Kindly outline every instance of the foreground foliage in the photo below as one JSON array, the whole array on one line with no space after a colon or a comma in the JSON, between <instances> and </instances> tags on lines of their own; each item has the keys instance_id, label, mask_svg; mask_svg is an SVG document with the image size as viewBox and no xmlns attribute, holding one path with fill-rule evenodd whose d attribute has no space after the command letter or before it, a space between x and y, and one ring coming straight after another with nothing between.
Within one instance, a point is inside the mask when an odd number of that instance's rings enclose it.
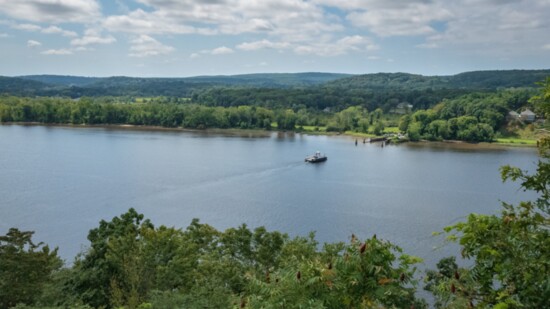
<instances>
[{"instance_id":1,"label":"foreground foliage","mask_svg":"<svg viewBox=\"0 0 550 309\"><path fill-rule=\"evenodd\" d=\"M21 281L22 286L2 294L1 308L9 308L19 304L50 306L90 306L94 308L225 308L341 308L343 304L347 308L383 307L388 308L423 307L424 303L414 298L414 264L421 260L401 253L399 248L375 236L362 242L353 235L351 243L326 244L320 251L314 236L291 238L278 232L268 232L263 228L249 229L244 225L221 232L195 219L186 230L155 226L131 208L127 213L108 221L103 221L89 233L90 248L79 257L72 269L66 269L65 276L54 283L53 266L60 266L55 252L43 251L49 259L28 261L28 274L43 269L43 281L22 277L21 268L14 269L12 274L2 273L3 282ZM23 297L11 299L14 295L39 295L49 289L57 293L55 299ZM22 257L3 253L2 262L18 264ZM46 281L58 287L45 287ZM21 234L31 236L26 231Z\"/></svg>"},{"instance_id":2,"label":"foreground foliage","mask_svg":"<svg viewBox=\"0 0 550 309\"><path fill-rule=\"evenodd\" d=\"M52 282L54 272L58 270L62 265L62 261L57 255L57 249L51 251L47 245L33 243L31 238L34 232L24 232L12 227L5 236L0 236L0 308L9 308L19 303L35 303L40 301L48 284Z\"/></svg>"}]
</instances>

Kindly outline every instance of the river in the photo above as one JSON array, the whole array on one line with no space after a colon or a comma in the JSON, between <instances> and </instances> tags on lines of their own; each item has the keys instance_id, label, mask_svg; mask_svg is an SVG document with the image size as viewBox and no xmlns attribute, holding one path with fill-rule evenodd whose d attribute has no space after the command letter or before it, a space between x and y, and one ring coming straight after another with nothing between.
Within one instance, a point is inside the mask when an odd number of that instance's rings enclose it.
<instances>
[{"instance_id":1,"label":"river","mask_svg":"<svg viewBox=\"0 0 550 309\"><path fill-rule=\"evenodd\" d=\"M529 170L534 170L537 155L534 149L489 147L435 143L406 144L382 147L378 144L354 144L354 138L342 136L313 136L276 132L228 134L220 132L157 131L124 129L2 125L0 129L0 233L5 234L10 227L36 231L34 239L59 248L60 256L70 264L77 253L87 248L87 232L98 225L100 219L110 219L133 207L156 224L186 228L194 217L221 230L245 223L252 227L265 226L270 230L279 230L295 236L315 231L319 242L348 241L352 232L360 238L370 237L375 234L404 248L405 252L425 258L425 267L433 267L440 257L459 253L456 246L445 246L441 237L433 237L432 232L459 221L472 212L489 214L498 212L502 201L513 203L535 197L519 190L519 184L501 182L499 166L509 164ZM327 154L328 161L317 164L304 163L304 157L318 150Z\"/></svg>"}]
</instances>

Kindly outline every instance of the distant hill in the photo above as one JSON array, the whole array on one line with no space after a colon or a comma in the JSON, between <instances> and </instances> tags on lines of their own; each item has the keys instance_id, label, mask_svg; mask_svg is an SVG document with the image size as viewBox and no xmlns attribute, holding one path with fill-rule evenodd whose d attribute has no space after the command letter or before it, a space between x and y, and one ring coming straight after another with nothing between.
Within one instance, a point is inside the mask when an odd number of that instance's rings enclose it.
<instances>
[{"instance_id":1,"label":"distant hill","mask_svg":"<svg viewBox=\"0 0 550 309\"><path fill-rule=\"evenodd\" d=\"M71 76L57 75L28 75L26 76L21 76L18 78L40 82L45 84L63 86L77 86L81 87L83 86L87 86L96 82L102 78L92 77Z\"/></svg>"},{"instance_id":2,"label":"distant hill","mask_svg":"<svg viewBox=\"0 0 550 309\"><path fill-rule=\"evenodd\" d=\"M10 77L6 77L0 76L0 94L5 94L17 96L38 95L50 87L48 85L38 81L22 79L23 78Z\"/></svg>"},{"instance_id":3,"label":"distant hill","mask_svg":"<svg viewBox=\"0 0 550 309\"><path fill-rule=\"evenodd\" d=\"M187 97L191 95L194 90L202 90L215 87L276 88L277 89L311 87L353 75L348 74L324 73L309 72L311 73L277 73L249 74L226 76L203 76L180 78L142 78L118 76L101 78L93 77L51 75L34 75L15 77L3 77L0 81L0 94L22 95L36 95L49 96L53 95L74 97L89 96L158 96Z\"/></svg>"},{"instance_id":4,"label":"distant hill","mask_svg":"<svg viewBox=\"0 0 550 309\"><path fill-rule=\"evenodd\" d=\"M236 85L242 85L262 87L296 87L318 85L335 80L351 76L351 74L327 73L274 73L252 74L225 76L202 76L186 78L185 81L191 82Z\"/></svg>"},{"instance_id":5,"label":"distant hill","mask_svg":"<svg viewBox=\"0 0 550 309\"><path fill-rule=\"evenodd\" d=\"M359 75L328 82L325 86L343 88L389 89L403 89L414 90L437 89L459 89L482 90L491 90L500 88L523 87L534 87L536 82L543 80L545 77L550 76L550 70L504 70L502 71L494 70L492 71L477 71L461 73L456 75L448 76L427 76L404 73L382 73Z\"/></svg>"},{"instance_id":6,"label":"distant hill","mask_svg":"<svg viewBox=\"0 0 550 309\"><path fill-rule=\"evenodd\" d=\"M263 73L261 74L248 74L224 76L201 76L181 78L146 78L124 77L125 76L104 78L73 76L47 75L31 75L17 77L23 79L36 81L47 84L54 85L100 88L125 87L137 86L142 87L146 84L168 83L174 86L180 86L184 84L215 85L232 85L262 87L298 87L316 85L353 75L348 74L326 73Z\"/></svg>"},{"instance_id":7,"label":"distant hill","mask_svg":"<svg viewBox=\"0 0 550 309\"><path fill-rule=\"evenodd\" d=\"M372 89L386 89L407 88L412 90L434 88L442 88L444 84L448 84L450 77L440 76L427 76L405 73L377 73L371 74L359 75L341 79L331 82L326 83L325 86L329 87L348 88L357 89L355 88Z\"/></svg>"},{"instance_id":8,"label":"distant hill","mask_svg":"<svg viewBox=\"0 0 550 309\"><path fill-rule=\"evenodd\" d=\"M462 73L452 76L451 81L454 87L471 88L487 88L491 89L500 88L523 87L536 87L535 83L541 81L550 75L550 70L495 70L491 71L475 71Z\"/></svg>"},{"instance_id":9,"label":"distant hill","mask_svg":"<svg viewBox=\"0 0 550 309\"><path fill-rule=\"evenodd\" d=\"M550 70L508 70L504 71L478 71L462 73L450 76L427 76L404 73L382 73L359 75L328 73L279 73L249 74L226 76L201 76L181 78L93 77L49 75L35 75L16 77L0 77L0 93L19 96L63 96L76 98L83 96L133 96L140 97L161 96L206 98L215 92L216 101L229 91L236 90L240 96L249 101L256 101L256 97L268 92L273 94L272 98L285 97L290 102L289 96L299 91L310 98L324 96L323 93L330 93L330 96L341 96L344 92L353 97L373 98L373 93L390 92L397 90L415 91L434 90L466 91L489 90L514 87L534 87L535 83L550 75Z\"/></svg>"}]
</instances>

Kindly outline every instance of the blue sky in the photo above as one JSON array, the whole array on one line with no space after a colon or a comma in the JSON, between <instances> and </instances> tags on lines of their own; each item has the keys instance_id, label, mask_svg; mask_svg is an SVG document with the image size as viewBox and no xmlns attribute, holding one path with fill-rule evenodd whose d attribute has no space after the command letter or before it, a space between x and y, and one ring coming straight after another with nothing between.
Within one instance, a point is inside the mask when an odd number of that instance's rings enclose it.
<instances>
[{"instance_id":1,"label":"blue sky","mask_svg":"<svg viewBox=\"0 0 550 309\"><path fill-rule=\"evenodd\" d=\"M92 76L167 76L225 75L264 72L339 72L344 73L405 72L429 75L443 75L475 70L502 69L550 69L550 0L265 0L0 0L0 75L54 74Z\"/></svg>"}]
</instances>

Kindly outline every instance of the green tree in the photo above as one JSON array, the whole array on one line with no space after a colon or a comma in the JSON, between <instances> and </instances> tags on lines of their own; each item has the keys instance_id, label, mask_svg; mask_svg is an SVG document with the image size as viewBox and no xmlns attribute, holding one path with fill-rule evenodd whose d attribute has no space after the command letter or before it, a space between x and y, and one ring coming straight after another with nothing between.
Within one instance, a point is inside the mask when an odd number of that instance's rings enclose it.
<instances>
[{"instance_id":1,"label":"green tree","mask_svg":"<svg viewBox=\"0 0 550 309\"><path fill-rule=\"evenodd\" d=\"M293 110L289 109L286 110L282 111L281 110L278 114L276 118L278 129L283 130L294 130L297 119L297 118Z\"/></svg>"},{"instance_id":2,"label":"green tree","mask_svg":"<svg viewBox=\"0 0 550 309\"><path fill-rule=\"evenodd\" d=\"M368 133L369 127L369 120L367 118L363 118L359 120L358 124L358 128L360 132L364 133Z\"/></svg>"},{"instance_id":3,"label":"green tree","mask_svg":"<svg viewBox=\"0 0 550 309\"><path fill-rule=\"evenodd\" d=\"M407 131L408 135L408 138L412 141L417 141L421 139L423 133L422 130L422 124L419 122L415 121L410 123Z\"/></svg>"},{"instance_id":4,"label":"green tree","mask_svg":"<svg viewBox=\"0 0 550 309\"><path fill-rule=\"evenodd\" d=\"M411 121L411 116L409 115L405 115L400 118L398 127L401 132L406 132Z\"/></svg>"},{"instance_id":5,"label":"green tree","mask_svg":"<svg viewBox=\"0 0 550 309\"><path fill-rule=\"evenodd\" d=\"M248 292L242 303L248 308L383 308L422 308L426 305L414 297L414 269L410 266L420 260L406 255L396 256L402 250L387 242L378 240L374 237L363 242L353 238L349 245L340 244L326 245L321 253L316 251L317 243L312 239L296 239L288 243L289 249L281 268L256 276L248 276L250 283Z\"/></svg>"},{"instance_id":6,"label":"green tree","mask_svg":"<svg viewBox=\"0 0 550 309\"><path fill-rule=\"evenodd\" d=\"M335 115L336 125L344 131L349 130L356 130L359 126L359 121L367 115L367 111L363 108L359 106L353 106L345 109Z\"/></svg>"},{"instance_id":7,"label":"green tree","mask_svg":"<svg viewBox=\"0 0 550 309\"><path fill-rule=\"evenodd\" d=\"M113 257L109 258L114 243L120 243L121 239L135 239L140 236L140 230L154 227L149 220L144 220L143 214L138 214L133 208L126 213L109 221L101 221L98 228L90 230L88 237L90 243L90 247L87 252L76 261L75 266L78 276L75 280L76 290L84 302L94 307L107 306L111 306L113 280L117 280L126 265L122 265L113 263Z\"/></svg>"},{"instance_id":8,"label":"green tree","mask_svg":"<svg viewBox=\"0 0 550 309\"><path fill-rule=\"evenodd\" d=\"M384 130L384 123L381 121L377 121L374 126L373 131L374 134L377 135L382 135L382 134Z\"/></svg>"},{"instance_id":9,"label":"green tree","mask_svg":"<svg viewBox=\"0 0 550 309\"><path fill-rule=\"evenodd\" d=\"M535 105L535 110L541 114L545 115L546 119L550 119L550 77L548 77L543 81L538 83L540 87L539 89L539 93L530 99L530 103Z\"/></svg>"},{"instance_id":10,"label":"green tree","mask_svg":"<svg viewBox=\"0 0 550 309\"><path fill-rule=\"evenodd\" d=\"M53 274L62 267L62 261L57 255L57 248L51 251L48 246L41 243L35 244L32 240L32 236L35 232L25 231L21 231L15 228L11 228L6 235L0 237L0 308L9 308L21 303L28 305L33 305L41 298L47 284L51 282Z\"/></svg>"},{"instance_id":11,"label":"green tree","mask_svg":"<svg viewBox=\"0 0 550 309\"><path fill-rule=\"evenodd\" d=\"M446 120L434 120L427 126L426 130L426 134L429 134L431 140L432 139L448 139L450 136L450 131L449 126Z\"/></svg>"},{"instance_id":12,"label":"green tree","mask_svg":"<svg viewBox=\"0 0 550 309\"><path fill-rule=\"evenodd\" d=\"M217 232L212 229L193 221L189 228L184 232L180 230L163 226L156 228L132 208L128 212L109 221L101 221L99 227L91 230L88 237L91 243L91 249L75 264L77 294L88 304L94 307L105 306L123 307L133 309L145 303L155 294L158 301L161 295L171 298L170 294L157 292L192 291L198 282L199 264L201 260L206 264L207 259L200 257L203 251L209 254L216 247L211 245Z\"/></svg>"}]
</instances>

